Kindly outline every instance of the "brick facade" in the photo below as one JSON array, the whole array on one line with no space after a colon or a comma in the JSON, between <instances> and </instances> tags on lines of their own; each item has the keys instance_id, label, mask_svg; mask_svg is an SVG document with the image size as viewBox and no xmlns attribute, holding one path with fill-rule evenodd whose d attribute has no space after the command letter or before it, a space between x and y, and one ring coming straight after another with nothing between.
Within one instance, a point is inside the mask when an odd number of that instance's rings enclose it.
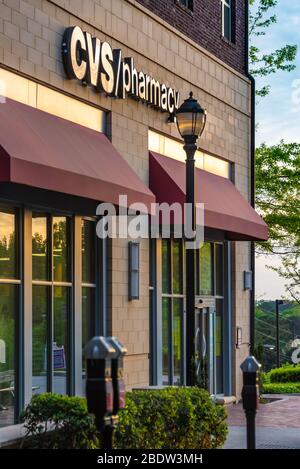
<instances>
[{"instance_id":1,"label":"brick facade","mask_svg":"<svg viewBox=\"0 0 300 469\"><path fill-rule=\"evenodd\" d=\"M244 14L245 0L235 0L234 4L233 21L233 30L234 42L230 43L222 38L221 0L193 0L193 11L191 11L181 5L180 0L135 0L139 3L143 5L201 46L229 65L233 68L241 73L245 73L245 18Z\"/></svg>"}]
</instances>

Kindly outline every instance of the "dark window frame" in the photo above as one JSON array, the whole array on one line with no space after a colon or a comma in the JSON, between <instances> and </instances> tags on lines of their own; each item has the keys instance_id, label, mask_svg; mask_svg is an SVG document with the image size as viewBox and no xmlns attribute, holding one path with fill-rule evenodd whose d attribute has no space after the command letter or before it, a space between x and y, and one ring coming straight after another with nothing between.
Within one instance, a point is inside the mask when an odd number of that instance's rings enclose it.
<instances>
[{"instance_id":1,"label":"dark window frame","mask_svg":"<svg viewBox=\"0 0 300 469\"><path fill-rule=\"evenodd\" d=\"M235 0L221 0L221 21L222 33L221 35L224 40L227 41L232 44L235 44L235 12L236 8L235 7ZM229 14L227 18L229 19L229 24L225 25L226 17L225 13L226 9L229 10Z\"/></svg>"}]
</instances>

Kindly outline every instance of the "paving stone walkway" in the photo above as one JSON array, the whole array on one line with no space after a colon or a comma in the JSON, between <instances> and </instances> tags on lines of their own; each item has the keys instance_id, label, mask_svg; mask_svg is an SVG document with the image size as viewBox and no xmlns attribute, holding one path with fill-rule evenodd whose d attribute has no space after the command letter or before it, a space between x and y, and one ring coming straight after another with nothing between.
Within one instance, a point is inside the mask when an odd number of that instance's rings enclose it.
<instances>
[{"instance_id":1,"label":"paving stone walkway","mask_svg":"<svg viewBox=\"0 0 300 469\"><path fill-rule=\"evenodd\" d=\"M285 395L283 398L279 395L274 395L265 397L277 400L266 404L260 404L256 419L257 426L261 427L284 428L300 428L300 396L289 396ZM241 404L229 406L228 411L229 416L228 419L228 424L231 426L245 426L245 415Z\"/></svg>"},{"instance_id":2,"label":"paving stone walkway","mask_svg":"<svg viewBox=\"0 0 300 469\"><path fill-rule=\"evenodd\" d=\"M261 404L258 411L256 419L257 429L257 448L274 449L287 449L289 448L300 449L300 396L277 395L267 396L267 398L278 399L266 404ZM246 447L245 415L241 404L229 406L228 411L229 436L225 445L224 449L242 449Z\"/></svg>"}]
</instances>

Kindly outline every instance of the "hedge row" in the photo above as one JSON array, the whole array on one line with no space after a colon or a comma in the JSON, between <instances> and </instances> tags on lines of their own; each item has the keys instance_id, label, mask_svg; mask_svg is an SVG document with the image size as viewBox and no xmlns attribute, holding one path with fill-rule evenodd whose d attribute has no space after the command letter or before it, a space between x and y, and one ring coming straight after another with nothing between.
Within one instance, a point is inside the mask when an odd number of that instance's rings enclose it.
<instances>
[{"instance_id":1,"label":"hedge row","mask_svg":"<svg viewBox=\"0 0 300 469\"><path fill-rule=\"evenodd\" d=\"M280 368L275 369L270 371L268 374L271 383L300 383L300 366L294 366L290 365L292 366L287 366Z\"/></svg>"},{"instance_id":2,"label":"hedge row","mask_svg":"<svg viewBox=\"0 0 300 469\"><path fill-rule=\"evenodd\" d=\"M287 394L300 393L300 383L267 383L263 385L263 393L268 394Z\"/></svg>"}]
</instances>

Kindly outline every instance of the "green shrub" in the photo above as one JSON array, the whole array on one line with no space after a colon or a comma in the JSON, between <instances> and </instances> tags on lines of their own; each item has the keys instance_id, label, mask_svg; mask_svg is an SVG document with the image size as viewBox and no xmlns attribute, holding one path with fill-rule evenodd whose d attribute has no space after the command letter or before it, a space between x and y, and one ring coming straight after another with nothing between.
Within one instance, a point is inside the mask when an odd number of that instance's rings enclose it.
<instances>
[{"instance_id":1,"label":"green shrub","mask_svg":"<svg viewBox=\"0 0 300 469\"><path fill-rule=\"evenodd\" d=\"M223 406L219 406L213 403L208 392L196 387L194 388L167 388L155 391L138 391L128 392L126 396L126 409L120 413L120 421L115 434L115 447L121 449L204 449L217 448L223 446L227 435L226 412ZM30 448L57 449L86 449L99 448L100 445L93 419L88 413L85 398L62 396L48 393L34 396L24 412L22 418L25 423L26 436L21 447Z\"/></svg>"},{"instance_id":2,"label":"green shrub","mask_svg":"<svg viewBox=\"0 0 300 469\"><path fill-rule=\"evenodd\" d=\"M222 447L226 439L227 434L226 413L224 407L216 405L212 402L209 393L202 389L195 387L191 388L166 388L161 390L147 391L134 391L126 394L126 409L120 413L120 422L115 434L115 447L122 449L208 449Z\"/></svg>"},{"instance_id":3,"label":"green shrub","mask_svg":"<svg viewBox=\"0 0 300 469\"><path fill-rule=\"evenodd\" d=\"M264 385L265 384L270 382L269 374L264 372L260 372L259 375L259 389L262 390Z\"/></svg>"},{"instance_id":4,"label":"green shrub","mask_svg":"<svg viewBox=\"0 0 300 469\"><path fill-rule=\"evenodd\" d=\"M86 402L85 398L63 396L47 393L34 396L22 415L22 419L25 424L26 436L22 444L23 447L50 449L90 449L99 447L99 442L97 438L97 431L95 427L93 419L88 413Z\"/></svg>"},{"instance_id":5,"label":"green shrub","mask_svg":"<svg viewBox=\"0 0 300 469\"><path fill-rule=\"evenodd\" d=\"M286 383L299 382L300 384L300 366L296 366L291 365L287 366L271 370L268 374L271 383Z\"/></svg>"},{"instance_id":6,"label":"green shrub","mask_svg":"<svg viewBox=\"0 0 300 469\"><path fill-rule=\"evenodd\" d=\"M267 383L263 385L263 393L270 394L285 394L300 393L300 383Z\"/></svg>"}]
</instances>

